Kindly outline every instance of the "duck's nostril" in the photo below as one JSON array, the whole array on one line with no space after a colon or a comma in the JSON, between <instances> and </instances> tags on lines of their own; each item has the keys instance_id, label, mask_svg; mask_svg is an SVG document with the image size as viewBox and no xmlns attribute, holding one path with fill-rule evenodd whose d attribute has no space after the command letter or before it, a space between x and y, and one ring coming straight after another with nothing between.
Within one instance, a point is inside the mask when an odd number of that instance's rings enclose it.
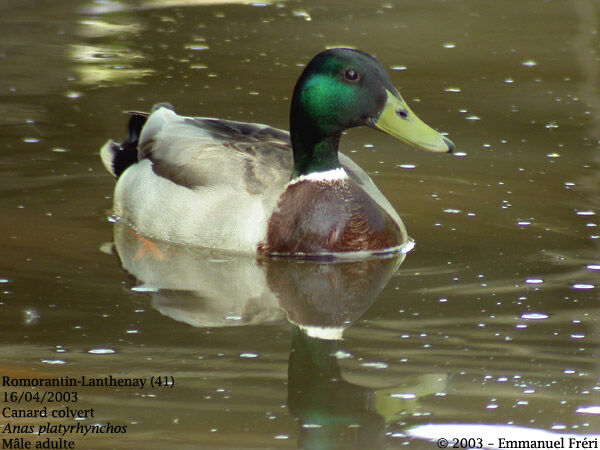
<instances>
[{"instance_id":1,"label":"duck's nostril","mask_svg":"<svg viewBox=\"0 0 600 450\"><path fill-rule=\"evenodd\" d=\"M400 109L396 110L396 113L400 118L405 119L409 116L408 115L406 111L407 110Z\"/></svg>"}]
</instances>

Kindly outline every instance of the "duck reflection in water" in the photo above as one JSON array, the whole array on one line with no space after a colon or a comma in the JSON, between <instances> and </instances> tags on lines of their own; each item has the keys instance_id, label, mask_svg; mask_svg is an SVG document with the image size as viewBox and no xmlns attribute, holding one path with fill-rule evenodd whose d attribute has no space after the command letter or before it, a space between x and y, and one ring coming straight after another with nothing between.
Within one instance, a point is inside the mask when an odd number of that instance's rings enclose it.
<instances>
[{"instance_id":1,"label":"duck reflection in water","mask_svg":"<svg viewBox=\"0 0 600 450\"><path fill-rule=\"evenodd\" d=\"M291 349L288 368L288 407L300 423L299 444L300 448L380 448L384 446L386 424L399 420L417 408L422 397L445 390L447 374L430 374L411 378L403 383L379 389L358 385L345 381L336 355L338 342L347 328L365 313L404 261L403 254L357 261L279 260L227 255L210 250L188 248L157 241L150 241L137 235L125 224L117 223L115 227L115 246L124 268L141 282L137 290L151 293L153 307L162 314L197 327L213 327L236 326L287 320L293 325Z\"/></svg>"},{"instance_id":2,"label":"duck reflection in water","mask_svg":"<svg viewBox=\"0 0 600 450\"><path fill-rule=\"evenodd\" d=\"M377 389L347 382L344 378L336 356L338 341L310 337L296 327L293 331L292 344L288 368L288 406L301 425L299 448L314 449L375 449L387 447L385 440L386 425L401 420L420 409L420 400L425 397L447 389L448 374L430 374L407 377L402 383Z\"/></svg>"}]
</instances>

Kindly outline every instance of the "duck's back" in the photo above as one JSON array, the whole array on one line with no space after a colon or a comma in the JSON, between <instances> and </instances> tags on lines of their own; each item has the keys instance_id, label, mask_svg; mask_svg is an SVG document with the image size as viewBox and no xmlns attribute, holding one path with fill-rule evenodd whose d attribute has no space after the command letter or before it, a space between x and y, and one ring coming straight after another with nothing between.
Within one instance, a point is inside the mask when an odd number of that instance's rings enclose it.
<instances>
[{"instance_id":1,"label":"duck's back","mask_svg":"<svg viewBox=\"0 0 600 450\"><path fill-rule=\"evenodd\" d=\"M171 109L159 108L150 115L142 128L137 147L138 161L130 166L119 176L114 196L114 213L143 234L165 240L208 247L224 248L247 253L255 253L257 243L265 234L266 222L280 195L291 176L292 168L291 149L287 133L261 125L211 119L201 119L178 116Z\"/></svg>"}]
</instances>

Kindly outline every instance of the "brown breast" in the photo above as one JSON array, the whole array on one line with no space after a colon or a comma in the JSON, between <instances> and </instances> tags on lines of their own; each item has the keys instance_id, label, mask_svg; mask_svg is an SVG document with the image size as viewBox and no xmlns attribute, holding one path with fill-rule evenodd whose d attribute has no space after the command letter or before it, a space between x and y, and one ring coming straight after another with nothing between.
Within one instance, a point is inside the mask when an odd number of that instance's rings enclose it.
<instances>
[{"instance_id":1,"label":"brown breast","mask_svg":"<svg viewBox=\"0 0 600 450\"><path fill-rule=\"evenodd\" d=\"M385 211L351 179L347 178L342 180L326 181L300 181L289 186L281 196L277 207L269 220L266 239L258 245L258 254L316 254L326 252L343 252L369 250L378 251L401 245L405 239L399 227Z\"/></svg>"}]
</instances>

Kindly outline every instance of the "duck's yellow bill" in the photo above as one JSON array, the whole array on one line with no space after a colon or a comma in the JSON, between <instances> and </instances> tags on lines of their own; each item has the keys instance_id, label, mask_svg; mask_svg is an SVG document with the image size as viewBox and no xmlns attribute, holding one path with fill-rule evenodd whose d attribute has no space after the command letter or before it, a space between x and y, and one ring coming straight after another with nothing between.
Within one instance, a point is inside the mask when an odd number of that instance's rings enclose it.
<instances>
[{"instance_id":1,"label":"duck's yellow bill","mask_svg":"<svg viewBox=\"0 0 600 450\"><path fill-rule=\"evenodd\" d=\"M394 94L387 90L387 100L383 110L378 119L374 121L373 126L378 129L413 146L426 151L451 153L454 149L454 144L448 139L419 119L398 93Z\"/></svg>"}]
</instances>

